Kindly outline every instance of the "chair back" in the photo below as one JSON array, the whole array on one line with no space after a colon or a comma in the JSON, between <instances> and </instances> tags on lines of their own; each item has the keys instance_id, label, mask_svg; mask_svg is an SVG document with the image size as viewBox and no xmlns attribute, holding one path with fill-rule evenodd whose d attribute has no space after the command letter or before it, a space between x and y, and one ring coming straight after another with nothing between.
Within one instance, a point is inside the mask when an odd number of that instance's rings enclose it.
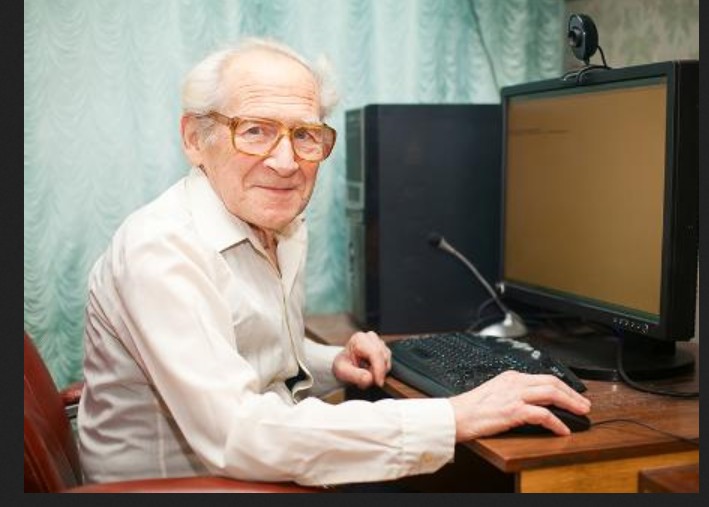
<instances>
[{"instance_id":1,"label":"chair back","mask_svg":"<svg viewBox=\"0 0 709 507\"><path fill-rule=\"evenodd\" d=\"M24 337L24 492L56 492L82 484L82 477L76 442L59 393L45 364L30 337L25 332Z\"/></svg>"}]
</instances>

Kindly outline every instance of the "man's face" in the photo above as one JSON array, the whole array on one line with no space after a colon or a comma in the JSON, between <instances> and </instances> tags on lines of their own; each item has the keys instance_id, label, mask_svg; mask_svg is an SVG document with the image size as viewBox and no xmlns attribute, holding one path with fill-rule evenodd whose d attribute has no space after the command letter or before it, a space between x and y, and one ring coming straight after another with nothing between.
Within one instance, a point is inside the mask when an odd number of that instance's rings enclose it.
<instances>
[{"instance_id":1,"label":"man's face","mask_svg":"<svg viewBox=\"0 0 709 507\"><path fill-rule=\"evenodd\" d=\"M319 163L296 159L289 137L285 135L267 156L250 155L235 151L231 143L230 129L223 125L215 125L216 142L202 149L202 163L211 185L232 214L261 229L275 231L281 230L303 211L311 196L315 182ZM280 55L260 51L245 54L230 63L225 70L225 88L230 95L223 110L218 112L228 116L265 118L277 120L289 127L300 122L319 122L319 104L318 87L309 71L296 61Z\"/></svg>"}]
</instances>

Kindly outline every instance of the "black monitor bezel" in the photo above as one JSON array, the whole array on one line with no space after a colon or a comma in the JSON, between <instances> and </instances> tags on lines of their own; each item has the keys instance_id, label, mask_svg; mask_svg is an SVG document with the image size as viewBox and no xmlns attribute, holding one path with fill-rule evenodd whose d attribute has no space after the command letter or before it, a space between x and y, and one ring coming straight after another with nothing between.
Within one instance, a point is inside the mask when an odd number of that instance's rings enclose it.
<instances>
[{"instance_id":1,"label":"black monitor bezel","mask_svg":"<svg viewBox=\"0 0 709 507\"><path fill-rule=\"evenodd\" d=\"M501 88L502 118L502 173L500 255L500 286L505 298L575 316L631 333L672 341L688 340L693 337L696 290L698 229L698 62L694 60L665 62L608 70L597 70L586 73L579 84L574 80L553 79L510 86ZM667 83L667 134L666 145L664 209L671 211L664 214L662 249L662 264L659 320L655 321L589 302L558 296L505 278L505 226L507 119L509 99L521 95L561 90L577 89L582 92L594 86L609 83L631 84L649 78L665 78Z\"/></svg>"}]
</instances>

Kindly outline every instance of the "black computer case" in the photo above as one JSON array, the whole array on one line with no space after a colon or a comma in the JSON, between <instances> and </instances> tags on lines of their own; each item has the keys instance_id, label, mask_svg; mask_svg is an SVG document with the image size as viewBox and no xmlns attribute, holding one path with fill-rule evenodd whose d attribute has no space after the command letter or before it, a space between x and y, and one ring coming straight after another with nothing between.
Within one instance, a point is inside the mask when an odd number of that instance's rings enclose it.
<instances>
[{"instance_id":1,"label":"black computer case","mask_svg":"<svg viewBox=\"0 0 709 507\"><path fill-rule=\"evenodd\" d=\"M422 333L466 328L475 321L478 307L489 298L489 294L460 260L428 244L430 233L438 233L470 260L491 284L498 274L501 171L501 109L499 105L441 104L410 105L370 105L346 112L347 178L349 237L350 300L352 314L361 326L383 333Z\"/></svg>"}]
</instances>

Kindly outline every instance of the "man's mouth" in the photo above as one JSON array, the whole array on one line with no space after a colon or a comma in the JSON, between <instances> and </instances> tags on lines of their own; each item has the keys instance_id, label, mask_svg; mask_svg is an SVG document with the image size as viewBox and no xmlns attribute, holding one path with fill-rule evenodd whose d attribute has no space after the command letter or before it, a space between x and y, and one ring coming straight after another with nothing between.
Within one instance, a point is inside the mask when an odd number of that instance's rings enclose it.
<instances>
[{"instance_id":1,"label":"man's mouth","mask_svg":"<svg viewBox=\"0 0 709 507\"><path fill-rule=\"evenodd\" d=\"M292 186L278 186L262 185L258 185L258 188L271 192L282 194L288 193L295 190L296 187Z\"/></svg>"}]
</instances>

